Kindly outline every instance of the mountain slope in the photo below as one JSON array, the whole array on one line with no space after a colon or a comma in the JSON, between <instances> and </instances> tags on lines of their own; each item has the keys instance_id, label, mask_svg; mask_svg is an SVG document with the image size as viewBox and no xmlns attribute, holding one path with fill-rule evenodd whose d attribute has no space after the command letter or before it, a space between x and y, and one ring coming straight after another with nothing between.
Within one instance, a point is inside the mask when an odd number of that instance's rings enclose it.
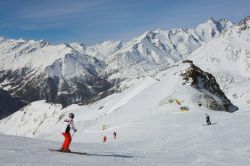
<instances>
[{"instance_id":1,"label":"mountain slope","mask_svg":"<svg viewBox=\"0 0 250 166\"><path fill-rule=\"evenodd\" d=\"M193 60L195 64L204 70L209 72L213 74L225 93L229 96L228 97L238 105L244 105L244 107L248 107L250 102L248 101L249 95L249 90L250 66L250 47L249 43L250 39L250 16L237 25L231 28L220 37L209 42L205 44L195 51L192 54L189 58Z\"/></svg>"},{"instance_id":2,"label":"mountain slope","mask_svg":"<svg viewBox=\"0 0 250 166\"><path fill-rule=\"evenodd\" d=\"M104 69L105 65L103 62L85 54L79 52L68 45L63 44L59 45L50 45L43 41L32 41L16 40L2 39L0 43L0 55L1 70L0 81L3 88L9 91L12 95L17 96L28 102L45 99L49 102L55 102L60 103L66 106L72 103L88 103L92 100L94 101L98 99L98 94L108 91L111 87L111 83L105 80L100 73Z\"/></svg>"},{"instance_id":3,"label":"mountain slope","mask_svg":"<svg viewBox=\"0 0 250 166\"><path fill-rule=\"evenodd\" d=\"M118 76L124 75L139 74L144 73L150 70L154 69L158 69L158 70L178 61L182 60L182 58L190 54L195 50L205 43L213 39L218 37L232 27L233 25L230 21L226 20L222 20L216 21L211 18L210 19L194 28L188 29L175 29L168 31L162 30L148 31L124 44L122 48L115 52L109 58L107 61L108 67L109 70L118 71L122 73L122 74Z\"/></svg>"},{"instance_id":4,"label":"mountain slope","mask_svg":"<svg viewBox=\"0 0 250 166\"><path fill-rule=\"evenodd\" d=\"M8 116L17 111L21 108L27 104L21 100L17 98L13 98L8 92L2 89L0 89L0 119L1 119Z\"/></svg>"}]
</instances>

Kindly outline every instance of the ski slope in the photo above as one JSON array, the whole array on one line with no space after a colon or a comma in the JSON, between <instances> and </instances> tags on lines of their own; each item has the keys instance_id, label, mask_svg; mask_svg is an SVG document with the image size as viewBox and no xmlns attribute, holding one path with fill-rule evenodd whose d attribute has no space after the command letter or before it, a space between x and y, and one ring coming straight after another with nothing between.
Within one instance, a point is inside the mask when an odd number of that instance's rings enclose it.
<instances>
[{"instance_id":1,"label":"ski slope","mask_svg":"<svg viewBox=\"0 0 250 166\"><path fill-rule=\"evenodd\" d=\"M102 143L100 137L98 141L92 143L85 140L91 139L80 133L87 132L81 130L73 136L73 142L71 148L74 151L85 152L90 155L80 155L50 152L46 149L50 148L55 149L59 147L63 138L58 130L56 134L59 142L2 135L0 135L0 164L5 165L11 164L18 165L37 165L41 164L48 165L87 165L91 166L100 165L156 165L167 165L171 166L182 165L195 166L199 165L204 166L210 165L217 166L245 166L249 165L250 159L250 146L249 141L250 135L248 131L250 124L248 123L250 114L249 110L241 110L232 114L224 112L209 112L212 122L217 122L217 125L207 126L203 126L204 122L204 111L197 111L164 113L150 116L151 122L145 119L129 125L118 128L113 128L118 132L118 137L114 141L109 134L107 143ZM124 157L117 157L118 155Z\"/></svg>"},{"instance_id":2,"label":"ski slope","mask_svg":"<svg viewBox=\"0 0 250 166\"><path fill-rule=\"evenodd\" d=\"M0 135L1 146L0 159L0 163L6 164L8 163L24 165L44 164L61 165L89 165L93 166L102 165L167 165L171 166L182 165L195 166L199 165L228 166L247 166L250 161L250 134L248 130L250 126L249 122L250 114L249 109L241 109L233 113L217 111L213 111L203 106L199 107L193 100L200 92L188 85L183 85L183 80L180 74L188 68L189 64L181 64L166 71L161 72L153 78L149 77L139 80L132 86L121 93L116 93L92 104L83 106L74 105L61 109L60 105L45 103L45 101L37 101L32 103L23 109L0 121L0 132L7 134L35 138L33 139ZM71 149L73 151L88 153L89 155L79 156L81 155L50 152L46 149L55 149L59 148L63 140L61 133L62 122L69 112L74 112L75 116L75 122L78 132L74 134ZM209 114L212 122L217 124L209 126L204 126L205 122L205 113ZM107 136L107 142L103 144L102 140L103 136ZM117 139L113 139L112 135L114 131L117 133ZM180 107L185 107L188 109L183 111ZM108 129L102 130L104 124Z\"/></svg>"}]
</instances>

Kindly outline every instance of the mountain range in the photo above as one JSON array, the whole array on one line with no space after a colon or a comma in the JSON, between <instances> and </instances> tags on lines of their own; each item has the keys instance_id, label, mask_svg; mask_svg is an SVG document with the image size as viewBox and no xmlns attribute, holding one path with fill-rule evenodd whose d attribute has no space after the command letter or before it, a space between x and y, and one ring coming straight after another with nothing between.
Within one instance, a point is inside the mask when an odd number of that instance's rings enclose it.
<instances>
[{"instance_id":1,"label":"mountain range","mask_svg":"<svg viewBox=\"0 0 250 166\"><path fill-rule=\"evenodd\" d=\"M184 64L181 62L190 59L195 69L200 69L199 73L211 73L216 81L209 81L210 86L216 86L217 91L223 91L223 98L232 105L231 100L238 106L242 108L242 101L245 106L250 103L248 99L250 96L249 90L250 70L250 33L249 29L250 23L250 17L247 17L236 25L227 19L216 20L212 18L194 28L165 30L160 29L146 32L126 42L122 41L105 41L101 43L92 45L86 45L82 43L74 43L53 45L43 40L37 41L31 40L27 41L22 39L17 40L4 38L0 37L0 87L5 93L0 92L0 95L11 95L14 101L19 100L21 106L40 100L44 100L48 103L55 103L62 104L63 108L73 104L78 104L83 105L90 104L115 93L120 93L132 86L139 80L149 77L155 78L160 72L167 71L177 65ZM208 90L210 94L214 90ZM15 111L21 108L18 106Z\"/></svg>"}]
</instances>

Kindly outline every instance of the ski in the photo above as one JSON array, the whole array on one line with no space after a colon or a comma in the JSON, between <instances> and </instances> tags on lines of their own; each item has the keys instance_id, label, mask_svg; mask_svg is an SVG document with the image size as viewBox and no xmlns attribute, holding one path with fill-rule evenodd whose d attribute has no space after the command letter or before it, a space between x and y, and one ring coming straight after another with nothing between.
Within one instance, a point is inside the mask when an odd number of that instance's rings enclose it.
<instances>
[{"instance_id":1,"label":"ski","mask_svg":"<svg viewBox=\"0 0 250 166\"><path fill-rule=\"evenodd\" d=\"M209 126L209 124L204 124L202 125L205 126ZM217 122L213 123L210 124L211 125L215 125Z\"/></svg>"},{"instance_id":2,"label":"ski","mask_svg":"<svg viewBox=\"0 0 250 166\"><path fill-rule=\"evenodd\" d=\"M50 151L55 152L68 153L76 154L81 155L89 155L87 153L83 152L76 152L74 151L68 152L60 150L52 149L47 149Z\"/></svg>"},{"instance_id":3,"label":"ski","mask_svg":"<svg viewBox=\"0 0 250 166\"><path fill-rule=\"evenodd\" d=\"M54 152L66 153L71 154L84 155L88 156L92 156L107 157L111 157L126 158L134 158L134 156L125 155L115 154L101 154L93 153L77 152L73 151L69 152L67 152L60 150L52 149L48 149L49 151Z\"/></svg>"}]
</instances>

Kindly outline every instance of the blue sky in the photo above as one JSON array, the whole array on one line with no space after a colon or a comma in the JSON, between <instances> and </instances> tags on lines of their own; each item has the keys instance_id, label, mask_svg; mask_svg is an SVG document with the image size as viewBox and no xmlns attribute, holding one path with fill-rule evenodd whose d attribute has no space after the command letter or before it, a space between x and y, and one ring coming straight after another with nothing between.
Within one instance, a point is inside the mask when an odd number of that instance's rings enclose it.
<instances>
[{"instance_id":1,"label":"blue sky","mask_svg":"<svg viewBox=\"0 0 250 166\"><path fill-rule=\"evenodd\" d=\"M210 17L217 19L226 18L234 22L237 22L250 14L250 0L0 0L0 35L9 38L37 39L35 40L44 39L53 43L70 42L81 42L89 44L100 42L106 40L128 40L148 30L153 30L159 28L167 29L178 28L193 27L205 21Z\"/></svg>"}]
</instances>

